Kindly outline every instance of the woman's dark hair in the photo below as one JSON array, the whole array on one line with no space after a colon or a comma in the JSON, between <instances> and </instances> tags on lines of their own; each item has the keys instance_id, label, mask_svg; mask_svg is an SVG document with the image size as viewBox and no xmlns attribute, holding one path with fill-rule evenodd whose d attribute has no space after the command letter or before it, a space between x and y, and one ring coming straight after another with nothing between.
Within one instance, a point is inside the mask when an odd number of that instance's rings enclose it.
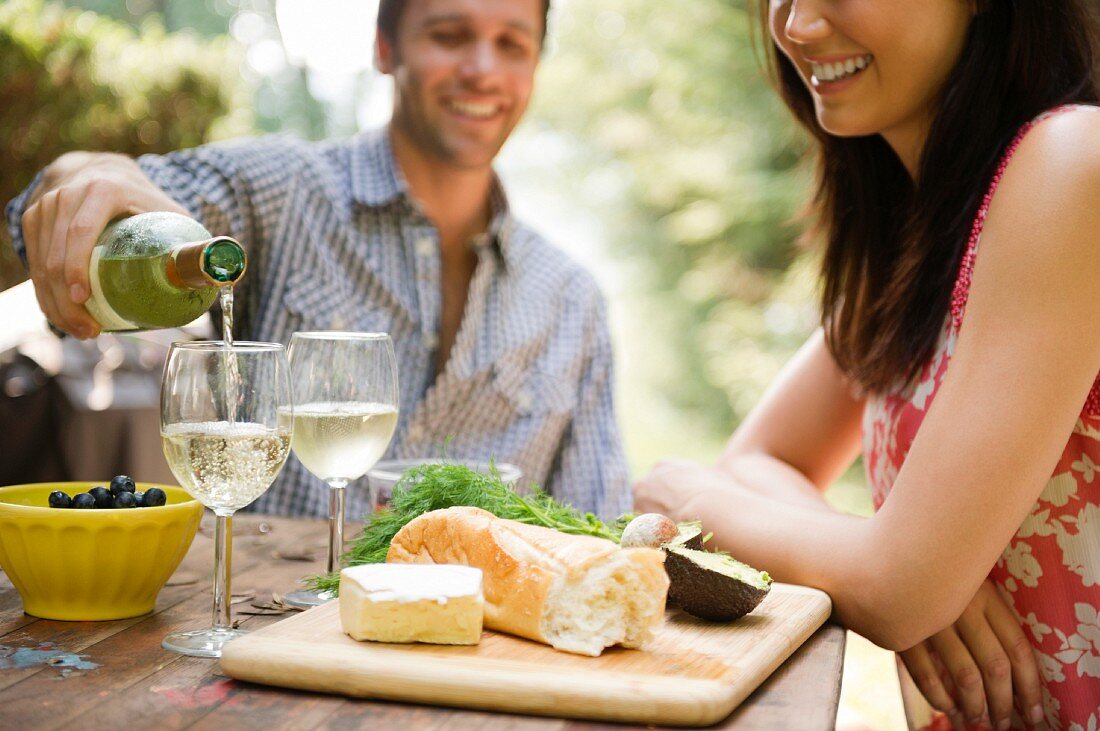
<instances>
[{"instance_id":1,"label":"woman's dark hair","mask_svg":"<svg viewBox=\"0 0 1100 731\"><path fill-rule=\"evenodd\" d=\"M1084 0L980 0L959 61L948 77L920 161L916 183L881 136L839 138L826 133L817 122L812 98L795 68L768 37L769 65L782 98L817 142L817 234L824 238L822 316L827 343L839 366L853 382L868 392L881 392L914 379L933 352L949 310L954 282L976 213L999 160L1021 126L1049 108L1066 103L1098 102L1095 14L1084 7ZM765 35L768 29L767 2L760 9Z\"/></svg>"},{"instance_id":2,"label":"woman's dark hair","mask_svg":"<svg viewBox=\"0 0 1100 731\"><path fill-rule=\"evenodd\" d=\"M380 0L377 18L377 33L391 42L397 38L399 22L407 4L407 0ZM542 0L544 19L541 41L545 40L550 3L550 0Z\"/></svg>"}]
</instances>

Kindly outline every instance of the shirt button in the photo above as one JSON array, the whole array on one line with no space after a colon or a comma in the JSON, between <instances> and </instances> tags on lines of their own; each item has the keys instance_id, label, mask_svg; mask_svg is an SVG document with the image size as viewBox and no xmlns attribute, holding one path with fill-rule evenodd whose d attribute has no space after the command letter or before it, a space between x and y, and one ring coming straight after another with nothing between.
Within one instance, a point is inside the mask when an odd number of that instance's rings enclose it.
<instances>
[{"instance_id":1,"label":"shirt button","mask_svg":"<svg viewBox=\"0 0 1100 731\"><path fill-rule=\"evenodd\" d=\"M530 393L525 390L521 390L516 395L515 399L518 410L522 413L530 413L533 403L533 399Z\"/></svg>"},{"instance_id":2,"label":"shirt button","mask_svg":"<svg viewBox=\"0 0 1100 731\"><path fill-rule=\"evenodd\" d=\"M429 333L423 337L423 342L426 348L433 350L437 347L439 343L439 339L437 335L433 333Z\"/></svg>"},{"instance_id":3,"label":"shirt button","mask_svg":"<svg viewBox=\"0 0 1100 731\"><path fill-rule=\"evenodd\" d=\"M429 237L424 236L416 240L415 246L417 254L422 257L427 257L432 255L436 248L435 242Z\"/></svg>"}]
</instances>

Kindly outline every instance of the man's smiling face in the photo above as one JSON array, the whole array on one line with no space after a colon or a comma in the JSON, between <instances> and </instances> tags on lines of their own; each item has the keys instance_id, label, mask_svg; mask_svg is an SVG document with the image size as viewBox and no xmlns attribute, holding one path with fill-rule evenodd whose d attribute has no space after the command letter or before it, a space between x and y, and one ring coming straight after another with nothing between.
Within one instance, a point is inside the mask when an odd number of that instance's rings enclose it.
<instances>
[{"instance_id":1,"label":"man's smiling face","mask_svg":"<svg viewBox=\"0 0 1100 731\"><path fill-rule=\"evenodd\" d=\"M399 21L396 39L378 38L378 53L380 69L394 77L396 98L392 125L427 155L459 168L483 168L490 164L522 116L530 99L543 36L544 12L542 0L409 0Z\"/></svg>"}]
</instances>

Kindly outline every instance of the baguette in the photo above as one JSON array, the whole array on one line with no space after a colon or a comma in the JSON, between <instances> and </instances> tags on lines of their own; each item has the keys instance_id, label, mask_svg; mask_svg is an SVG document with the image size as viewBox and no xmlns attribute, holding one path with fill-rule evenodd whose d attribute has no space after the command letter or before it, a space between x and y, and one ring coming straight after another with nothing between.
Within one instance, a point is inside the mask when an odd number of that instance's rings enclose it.
<instances>
[{"instance_id":1,"label":"baguette","mask_svg":"<svg viewBox=\"0 0 1100 731\"><path fill-rule=\"evenodd\" d=\"M649 548L620 548L612 541L593 537L569 535L552 529L501 519L479 508L455 507L426 513L409 522L393 537L386 561L393 563L465 564L482 569L486 627L545 643L557 649L597 657L607 646L639 647L652 637L652 629L662 621L669 582L663 566L663 552Z\"/></svg>"}]
</instances>

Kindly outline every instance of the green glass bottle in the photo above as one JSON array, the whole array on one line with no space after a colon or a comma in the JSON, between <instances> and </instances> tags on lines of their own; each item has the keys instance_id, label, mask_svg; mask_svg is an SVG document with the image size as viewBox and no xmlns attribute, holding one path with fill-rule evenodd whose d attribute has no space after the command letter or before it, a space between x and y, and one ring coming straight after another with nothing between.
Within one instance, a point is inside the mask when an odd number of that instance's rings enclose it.
<instances>
[{"instance_id":1,"label":"green glass bottle","mask_svg":"<svg viewBox=\"0 0 1100 731\"><path fill-rule=\"evenodd\" d=\"M201 224L191 218L170 212L151 212L113 221L101 234L92 252L89 273L91 294L84 306L105 332L180 327L199 317L211 307L221 287L231 285L243 275L247 264L245 252L238 242L231 238L211 235Z\"/></svg>"}]
</instances>

